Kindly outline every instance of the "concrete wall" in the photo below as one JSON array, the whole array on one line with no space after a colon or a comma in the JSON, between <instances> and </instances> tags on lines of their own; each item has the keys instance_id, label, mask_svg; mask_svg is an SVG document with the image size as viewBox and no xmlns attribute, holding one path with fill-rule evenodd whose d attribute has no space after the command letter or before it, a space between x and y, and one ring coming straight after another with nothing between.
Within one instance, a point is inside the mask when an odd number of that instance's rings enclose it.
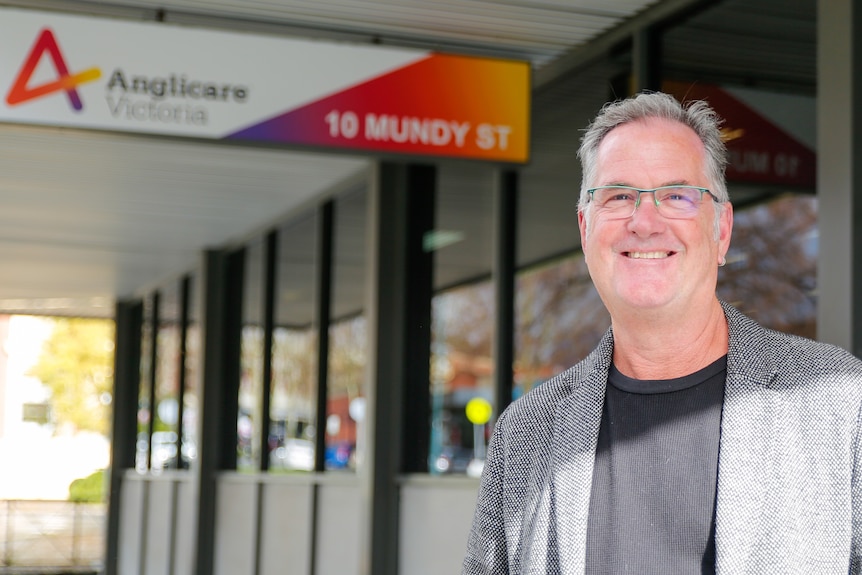
<instances>
[{"instance_id":1,"label":"concrete wall","mask_svg":"<svg viewBox=\"0 0 862 575\"><path fill-rule=\"evenodd\" d=\"M362 491L358 477L351 474L254 475L226 473L219 477L216 527L215 572L219 575L260 575L360 575ZM123 481L119 565L119 575L193 575L194 516L193 474L176 472L148 476L129 471ZM459 572L469 530L478 487L478 480L461 477L436 477L418 475L404 478L400 485L400 515L399 572L405 575L438 575Z\"/></svg>"}]
</instances>

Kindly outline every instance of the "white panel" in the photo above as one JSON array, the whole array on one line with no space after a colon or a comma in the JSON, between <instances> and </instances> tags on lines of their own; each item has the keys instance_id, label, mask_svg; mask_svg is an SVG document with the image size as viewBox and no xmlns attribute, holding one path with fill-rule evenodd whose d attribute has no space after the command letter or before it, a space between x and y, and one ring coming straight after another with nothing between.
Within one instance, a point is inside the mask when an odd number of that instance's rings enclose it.
<instances>
[{"instance_id":1,"label":"white panel","mask_svg":"<svg viewBox=\"0 0 862 575\"><path fill-rule=\"evenodd\" d=\"M174 533L175 542L174 551L174 568L173 575L193 575L194 567L196 535L196 500L197 490L190 474L178 482L178 488L176 501L177 511L176 527Z\"/></svg>"},{"instance_id":2,"label":"white panel","mask_svg":"<svg viewBox=\"0 0 862 575\"><path fill-rule=\"evenodd\" d=\"M361 491L357 483L351 484L324 484L319 487L317 549L316 557L317 575L353 575L359 573L360 554L361 502ZM403 571L401 573L413 575L413 570Z\"/></svg>"},{"instance_id":3,"label":"white panel","mask_svg":"<svg viewBox=\"0 0 862 575\"><path fill-rule=\"evenodd\" d=\"M264 499L262 523L260 575L305 575L309 573L311 543L312 507L313 485L293 483L289 484L273 483L262 486Z\"/></svg>"},{"instance_id":4,"label":"white panel","mask_svg":"<svg viewBox=\"0 0 862 575\"><path fill-rule=\"evenodd\" d=\"M401 496L401 538L399 552L399 572L412 575L432 575L460 573L478 490L478 481L449 478L439 479L426 478L403 485Z\"/></svg>"},{"instance_id":5,"label":"white panel","mask_svg":"<svg viewBox=\"0 0 862 575\"><path fill-rule=\"evenodd\" d=\"M214 575L239 575L252 574L254 570L256 522L256 494L258 486L255 482L232 476L221 476L217 481L215 552Z\"/></svg>"},{"instance_id":6,"label":"white panel","mask_svg":"<svg viewBox=\"0 0 862 575\"><path fill-rule=\"evenodd\" d=\"M141 526L143 522L143 504L144 494L148 484L134 472L128 472L122 477L120 500L120 514L118 559L117 566L119 575L136 575L140 573L141 545Z\"/></svg>"},{"instance_id":7,"label":"white panel","mask_svg":"<svg viewBox=\"0 0 862 575\"><path fill-rule=\"evenodd\" d=\"M174 485L171 480L158 478L150 480L147 510L146 544L144 566L144 575L168 575L170 561L169 557L170 549L170 542L173 532L171 509L174 503L173 498Z\"/></svg>"}]
</instances>

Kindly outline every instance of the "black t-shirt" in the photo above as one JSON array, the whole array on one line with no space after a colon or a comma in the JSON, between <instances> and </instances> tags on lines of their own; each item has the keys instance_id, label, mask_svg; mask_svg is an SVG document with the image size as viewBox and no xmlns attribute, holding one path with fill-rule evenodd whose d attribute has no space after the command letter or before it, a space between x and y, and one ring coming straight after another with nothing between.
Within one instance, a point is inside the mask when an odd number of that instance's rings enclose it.
<instances>
[{"instance_id":1,"label":"black t-shirt","mask_svg":"<svg viewBox=\"0 0 862 575\"><path fill-rule=\"evenodd\" d=\"M726 356L699 371L686 377L669 380L636 380L623 376L613 365L610 371L597 448L588 521L586 560L586 573L616 575L622 573L635 573L639 575L715 574L714 516L720 424L726 374Z\"/></svg>"}]
</instances>

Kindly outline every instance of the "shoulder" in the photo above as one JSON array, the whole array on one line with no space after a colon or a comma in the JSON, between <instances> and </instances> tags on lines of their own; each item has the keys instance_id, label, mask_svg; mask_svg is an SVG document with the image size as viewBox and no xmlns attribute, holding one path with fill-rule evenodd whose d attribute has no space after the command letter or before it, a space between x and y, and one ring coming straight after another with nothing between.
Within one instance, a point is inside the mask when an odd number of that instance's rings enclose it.
<instances>
[{"instance_id":1,"label":"shoulder","mask_svg":"<svg viewBox=\"0 0 862 575\"><path fill-rule=\"evenodd\" d=\"M770 376L778 381L793 380L801 384L828 381L833 384L844 381L862 389L862 360L838 346L766 328L734 308L725 303L725 312L728 322L730 341L728 364L729 373L736 371L754 376L761 372L765 377Z\"/></svg>"}]
</instances>

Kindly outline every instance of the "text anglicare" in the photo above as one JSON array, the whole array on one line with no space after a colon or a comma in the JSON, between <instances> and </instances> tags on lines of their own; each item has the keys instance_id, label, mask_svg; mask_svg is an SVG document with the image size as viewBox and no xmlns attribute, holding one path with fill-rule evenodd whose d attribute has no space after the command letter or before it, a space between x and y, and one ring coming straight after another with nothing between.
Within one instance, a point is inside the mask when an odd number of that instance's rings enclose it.
<instances>
[{"instance_id":1,"label":"text anglicare","mask_svg":"<svg viewBox=\"0 0 862 575\"><path fill-rule=\"evenodd\" d=\"M106 86L109 91L120 90L124 93L142 95L148 95L155 99L160 99L168 97L196 99L200 100L245 103L250 95L247 86L224 83L206 82L195 80L190 80L184 75L179 76L172 74L167 77L151 77L140 75L127 76L122 69L116 68Z\"/></svg>"}]
</instances>

